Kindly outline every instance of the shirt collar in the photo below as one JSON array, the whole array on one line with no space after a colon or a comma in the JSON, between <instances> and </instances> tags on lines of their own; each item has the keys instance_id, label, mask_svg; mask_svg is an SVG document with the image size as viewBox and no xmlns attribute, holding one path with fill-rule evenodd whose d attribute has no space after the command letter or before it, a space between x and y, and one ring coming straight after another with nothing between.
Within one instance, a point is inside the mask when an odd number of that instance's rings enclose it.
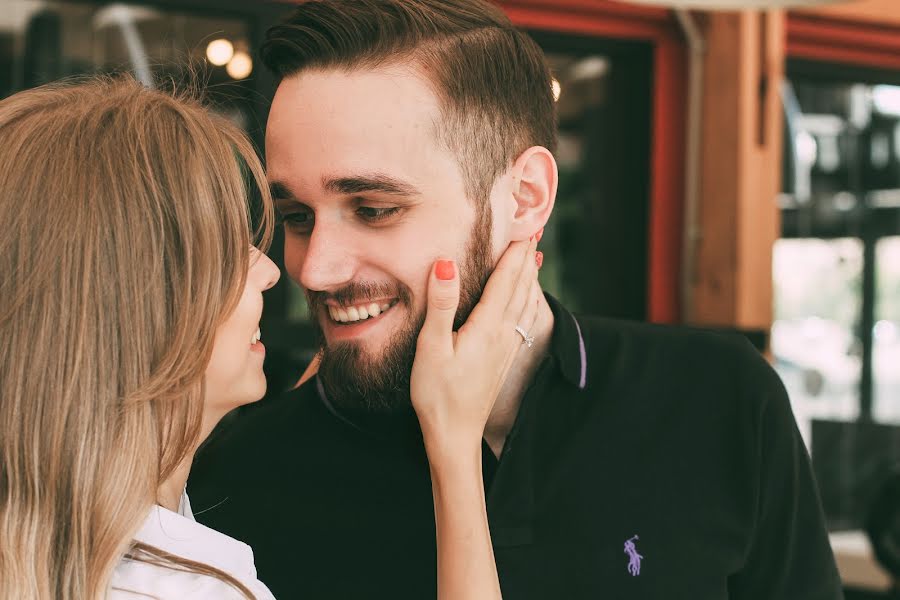
<instances>
[{"instance_id":1,"label":"shirt collar","mask_svg":"<svg viewBox=\"0 0 900 600\"><path fill-rule=\"evenodd\" d=\"M134 537L135 541L145 544L183 558L212 566L243 580L256 577L252 551L248 545L199 523L194 518L185 496L181 508L185 514L176 513L158 505L152 507L143 525Z\"/></svg>"},{"instance_id":2,"label":"shirt collar","mask_svg":"<svg viewBox=\"0 0 900 600\"><path fill-rule=\"evenodd\" d=\"M557 398L562 390L564 397L568 395L559 386L572 386L578 390L583 390L587 382L587 366L584 340L577 319L552 296L544 294L554 316L554 322L547 357L535 374L528 389L522 399L514 425L507 437L502 459L499 463L488 493L487 502L493 542L498 547L509 547L530 544L534 539L534 517L536 508L534 474L537 430L540 420L538 416L543 397Z\"/></svg>"},{"instance_id":3,"label":"shirt collar","mask_svg":"<svg viewBox=\"0 0 900 600\"><path fill-rule=\"evenodd\" d=\"M554 324L549 351L550 356L556 361L564 378L579 389L584 389L587 384L587 360L584 340L579 323L572 313L565 309L559 301L549 294L544 295L554 316Z\"/></svg>"}]
</instances>

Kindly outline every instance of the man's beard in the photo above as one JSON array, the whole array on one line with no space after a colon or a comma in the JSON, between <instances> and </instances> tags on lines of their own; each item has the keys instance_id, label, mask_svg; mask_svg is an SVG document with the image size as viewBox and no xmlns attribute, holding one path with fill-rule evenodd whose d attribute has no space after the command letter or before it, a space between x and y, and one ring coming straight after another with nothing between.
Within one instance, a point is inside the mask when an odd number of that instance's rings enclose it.
<instances>
[{"instance_id":1,"label":"man's beard","mask_svg":"<svg viewBox=\"0 0 900 600\"><path fill-rule=\"evenodd\" d=\"M344 304L360 304L365 300L389 296L398 298L397 304L412 312L412 300L410 290L401 284L397 286L353 283L335 293L306 292L314 327L318 334L322 351L318 374L329 400L332 404L345 410L387 413L410 407L410 379L418 337L425 320L425 307L416 315L411 314L407 325L395 333L392 339L379 355L371 355L359 342L341 342L331 345L326 343L318 318L330 318L323 302L330 298ZM489 206L485 205L479 209L468 243L466 255L460 268L460 303L455 317L454 330L462 326L479 300L493 265L491 247L492 216Z\"/></svg>"}]
</instances>

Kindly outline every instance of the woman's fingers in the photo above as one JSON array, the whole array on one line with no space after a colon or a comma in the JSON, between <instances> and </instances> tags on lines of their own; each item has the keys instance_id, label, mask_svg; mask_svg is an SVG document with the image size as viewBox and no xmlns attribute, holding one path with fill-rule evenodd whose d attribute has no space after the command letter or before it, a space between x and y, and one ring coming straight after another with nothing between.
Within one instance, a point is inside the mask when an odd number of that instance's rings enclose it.
<instances>
[{"instance_id":1,"label":"woman's fingers","mask_svg":"<svg viewBox=\"0 0 900 600\"><path fill-rule=\"evenodd\" d=\"M453 325L459 302L460 287L456 264L449 260L437 260L434 265L430 275L427 291L427 305L425 321L418 338L419 349L425 347L445 352L452 352L453 346Z\"/></svg>"},{"instance_id":2,"label":"woman's fingers","mask_svg":"<svg viewBox=\"0 0 900 600\"><path fill-rule=\"evenodd\" d=\"M530 334L534 329L538 313L538 307L541 296L541 289L536 276L536 274L528 291L527 300L517 323Z\"/></svg>"},{"instance_id":3,"label":"woman's fingers","mask_svg":"<svg viewBox=\"0 0 900 600\"><path fill-rule=\"evenodd\" d=\"M510 301L518 283L521 272L530 254L533 254L532 240L512 242L504 253L487 282L479 302L469 317L469 322L496 323L504 319Z\"/></svg>"},{"instance_id":4,"label":"woman's fingers","mask_svg":"<svg viewBox=\"0 0 900 600\"><path fill-rule=\"evenodd\" d=\"M523 345L527 351L527 339L535 328L538 312L539 299L541 295L541 291L537 277L538 267L536 263L533 268L523 268L521 281L516 293L522 292L523 301L519 302L519 297L515 300L515 306L519 307L519 313L514 319L515 324L511 328L509 334L510 344L506 368L509 368ZM524 335L515 328L520 327Z\"/></svg>"},{"instance_id":5,"label":"woman's fingers","mask_svg":"<svg viewBox=\"0 0 900 600\"><path fill-rule=\"evenodd\" d=\"M526 305L530 296L533 285L536 279L538 270L535 258L535 252L537 244L537 240L533 239L529 241L528 250L524 258L508 304L504 313L504 317L507 322L515 322L518 326L520 317L526 308Z\"/></svg>"}]
</instances>

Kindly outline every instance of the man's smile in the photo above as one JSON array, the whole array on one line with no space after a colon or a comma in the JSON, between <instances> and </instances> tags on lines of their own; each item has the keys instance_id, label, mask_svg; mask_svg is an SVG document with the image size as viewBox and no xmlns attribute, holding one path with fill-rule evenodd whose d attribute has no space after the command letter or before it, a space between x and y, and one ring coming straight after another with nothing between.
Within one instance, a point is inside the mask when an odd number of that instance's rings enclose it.
<instances>
[{"instance_id":1,"label":"man's smile","mask_svg":"<svg viewBox=\"0 0 900 600\"><path fill-rule=\"evenodd\" d=\"M371 300L362 301L356 304L338 304L330 301L325 304L321 316L321 325L328 342L344 341L371 335L380 324L392 320L391 315L398 312L395 307L400 303L399 298Z\"/></svg>"},{"instance_id":2,"label":"man's smile","mask_svg":"<svg viewBox=\"0 0 900 600\"><path fill-rule=\"evenodd\" d=\"M395 298L392 299L368 301L350 305L327 304L327 309L332 321L339 323L352 323L376 318L393 307L399 301Z\"/></svg>"}]
</instances>

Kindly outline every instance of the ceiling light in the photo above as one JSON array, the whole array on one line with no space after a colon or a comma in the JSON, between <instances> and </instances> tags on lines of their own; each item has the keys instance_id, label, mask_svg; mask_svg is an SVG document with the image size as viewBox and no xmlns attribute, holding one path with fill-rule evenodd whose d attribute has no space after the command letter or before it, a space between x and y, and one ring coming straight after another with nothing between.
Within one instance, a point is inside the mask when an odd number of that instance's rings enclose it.
<instances>
[{"instance_id":1,"label":"ceiling light","mask_svg":"<svg viewBox=\"0 0 900 600\"><path fill-rule=\"evenodd\" d=\"M239 80L247 78L251 74L253 67L252 59L245 51L236 51L226 67L226 72L234 79Z\"/></svg>"},{"instance_id":2,"label":"ceiling light","mask_svg":"<svg viewBox=\"0 0 900 600\"><path fill-rule=\"evenodd\" d=\"M227 39L222 38L211 41L208 45L206 51L206 56L210 63L216 66L222 66L228 64L232 59L235 54L233 44Z\"/></svg>"}]
</instances>

